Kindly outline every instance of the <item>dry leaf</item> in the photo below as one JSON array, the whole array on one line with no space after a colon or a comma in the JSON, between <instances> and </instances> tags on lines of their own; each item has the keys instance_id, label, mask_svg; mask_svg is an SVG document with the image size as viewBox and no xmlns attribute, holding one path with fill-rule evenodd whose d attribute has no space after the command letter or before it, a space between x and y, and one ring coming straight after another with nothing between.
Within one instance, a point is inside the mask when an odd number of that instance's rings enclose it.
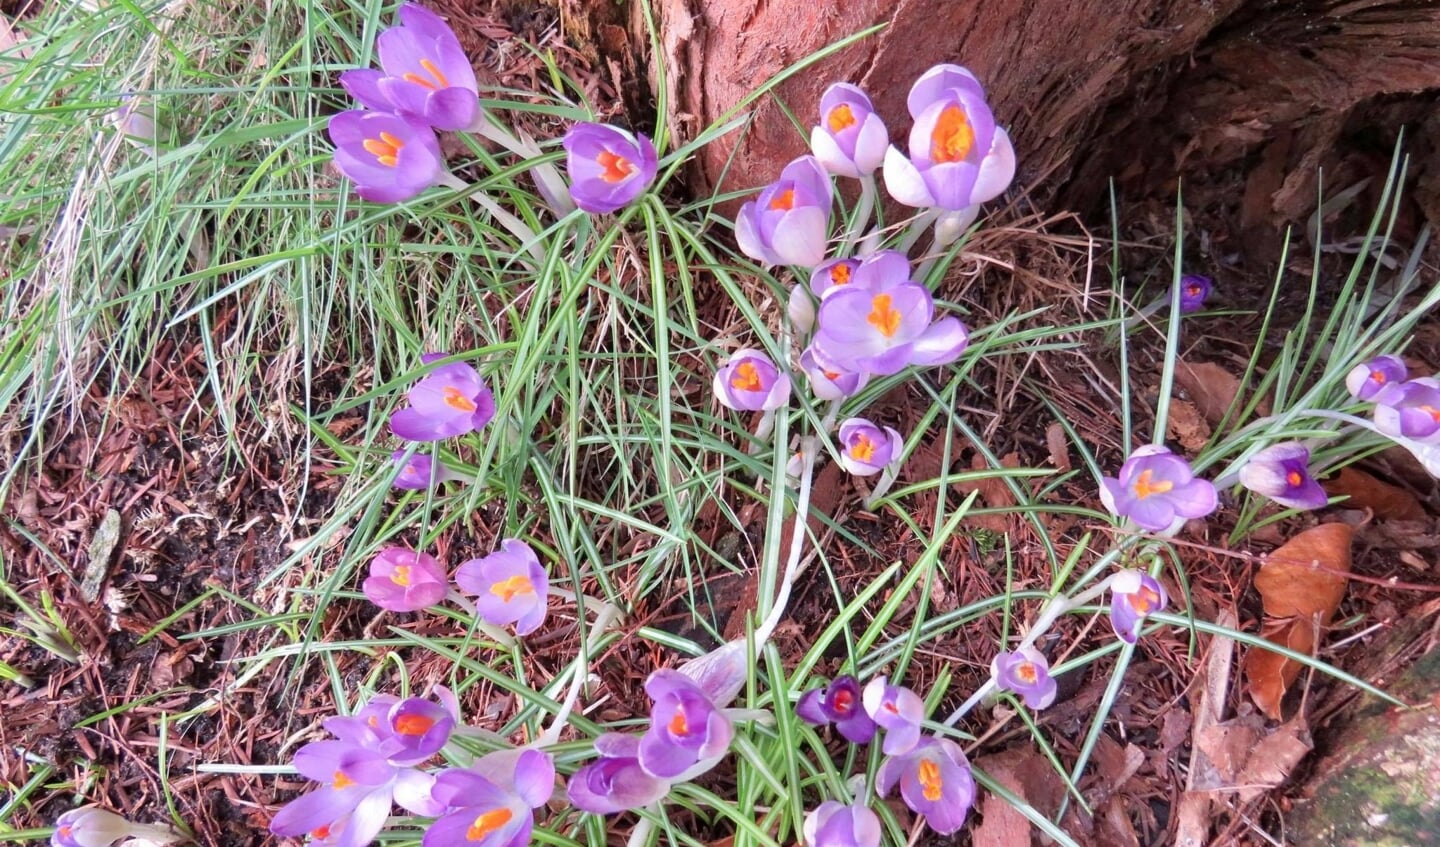
<instances>
[{"instance_id":1,"label":"dry leaf","mask_svg":"<svg viewBox=\"0 0 1440 847\"><path fill-rule=\"evenodd\" d=\"M1239 795L1241 802L1249 802L1287 779L1298 764L1314 748L1308 730L1302 718L1297 717L1279 727L1255 746L1244 769L1238 779L1241 789Z\"/></svg>"},{"instance_id":2,"label":"dry leaf","mask_svg":"<svg viewBox=\"0 0 1440 847\"><path fill-rule=\"evenodd\" d=\"M1302 653L1311 653L1317 644L1317 633L1331 621L1343 597L1351 564L1350 547L1354 532L1346 523L1321 524L1301 533L1267 557L1255 579L1267 617L1261 633L1267 640ZM1247 653L1244 666L1249 692L1258 707L1272 719L1281 720L1281 703L1288 688L1298 675L1302 665L1270 651L1252 648Z\"/></svg>"},{"instance_id":3,"label":"dry leaf","mask_svg":"<svg viewBox=\"0 0 1440 847\"><path fill-rule=\"evenodd\" d=\"M1170 436L1177 440L1187 451L1195 452L1200 450L1209 442L1212 432L1210 426L1194 403L1177 398L1172 398L1169 404L1169 414L1167 418L1167 430Z\"/></svg>"},{"instance_id":4,"label":"dry leaf","mask_svg":"<svg viewBox=\"0 0 1440 847\"><path fill-rule=\"evenodd\" d=\"M1034 747L1021 747L986 756L975 762L975 766L1047 816L1054 815L1066 793L1064 786L1047 760ZM982 821L972 833L972 843L978 847L1012 847L1032 844L1032 828L1030 822L1008 802L996 795L986 791L981 802Z\"/></svg>"},{"instance_id":5,"label":"dry leaf","mask_svg":"<svg viewBox=\"0 0 1440 847\"><path fill-rule=\"evenodd\" d=\"M1175 371L1175 379L1204 418L1213 426L1220 423L1240 392L1240 380L1218 364L1204 362L1193 364L1178 360Z\"/></svg>"},{"instance_id":6,"label":"dry leaf","mask_svg":"<svg viewBox=\"0 0 1440 847\"><path fill-rule=\"evenodd\" d=\"M1397 520L1418 521L1428 519L1427 512L1415 496L1403 488L1384 482L1365 472L1351 467L1341 468L1337 476L1324 481L1323 486L1329 496L1349 496L1343 505L1349 508L1368 509L1380 520Z\"/></svg>"},{"instance_id":7,"label":"dry leaf","mask_svg":"<svg viewBox=\"0 0 1440 847\"><path fill-rule=\"evenodd\" d=\"M1072 465L1069 453L1069 443L1064 428L1058 421L1048 426L1046 430L1046 441L1051 464L1061 471L1067 471L1071 469Z\"/></svg>"}]
</instances>

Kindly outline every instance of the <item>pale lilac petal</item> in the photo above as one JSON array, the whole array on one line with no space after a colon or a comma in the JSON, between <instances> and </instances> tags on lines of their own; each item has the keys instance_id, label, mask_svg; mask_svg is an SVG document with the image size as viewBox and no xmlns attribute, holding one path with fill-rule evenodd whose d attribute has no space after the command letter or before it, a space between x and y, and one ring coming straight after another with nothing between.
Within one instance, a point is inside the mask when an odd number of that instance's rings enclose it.
<instances>
[{"instance_id":1,"label":"pale lilac petal","mask_svg":"<svg viewBox=\"0 0 1440 847\"><path fill-rule=\"evenodd\" d=\"M994 199L1004 192L1014 179L1016 168L1015 153L1010 139L1005 130L997 127L994 131L993 139L990 149L981 161L978 174L971 190L970 203L981 204Z\"/></svg>"},{"instance_id":2,"label":"pale lilac petal","mask_svg":"<svg viewBox=\"0 0 1440 847\"><path fill-rule=\"evenodd\" d=\"M883 177L887 191L896 201L904 205L917 208L929 208L937 205L936 199L918 168L902 153L891 145L885 152L883 167Z\"/></svg>"}]
</instances>

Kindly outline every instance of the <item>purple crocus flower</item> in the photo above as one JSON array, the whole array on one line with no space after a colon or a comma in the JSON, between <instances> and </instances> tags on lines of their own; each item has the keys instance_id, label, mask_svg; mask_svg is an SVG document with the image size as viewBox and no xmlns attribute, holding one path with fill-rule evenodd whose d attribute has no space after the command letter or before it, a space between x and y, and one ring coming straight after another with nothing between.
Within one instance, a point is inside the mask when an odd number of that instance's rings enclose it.
<instances>
[{"instance_id":1,"label":"purple crocus flower","mask_svg":"<svg viewBox=\"0 0 1440 847\"><path fill-rule=\"evenodd\" d=\"M1014 692L1022 697L1026 705L1037 710L1045 708L1054 702L1057 692L1057 684L1050 674L1047 659L1037 650L1032 647L1025 647L1013 652L1001 652L992 660L991 675L1000 690Z\"/></svg>"},{"instance_id":2,"label":"purple crocus flower","mask_svg":"<svg viewBox=\"0 0 1440 847\"><path fill-rule=\"evenodd\" d=\"M791 385L788 375L780 371L766 354L758 350L742 349L734 352L725 365L718 369L713 380L713 389L718 400L726 407L740 411L772 411L788 403Z\"/></svg>"},{"instance_id":3,"label":"purple crocus flower","mask_svg":"<svg viewBox=\"0 0 1440 847\"><path fill-rule=\"evenodd\" d=\"M903 439L898 431L890 427L880 428L864 418L853 417L843 421L839 427L838 438L841 448L839 461L847 471L858 476L868 476L877 473L900 459L903 451Z\"/></svg>"},{"instance_id":4,"label":"purple crocus flower","mask_svg":"<svg viewBox=\"0 0 1440 847\"><path fill-rule=\"evenodd\" d=\"M577 770L566 786L570 803L583 811L599 814L610 814L644 807L662 798L669 792L671 781L648 774L639 764L640 736L615 733L606 733L595 740L595 748L601 759Z\"/></svg>"},{"instance_id":5,"label":"purple crocus flower","mask_svg":"<svg viewBox=\"0 0 1440 847\"><path fill-rule=\"evenodd\" d=\"M824 688L811 689L801 696L796 706L796 714L811 725L822 726L834 723L840 734L852 743L867 744L873 737L877 728L876 721L864 710L861 687L854 676L845 675L837 678Z\"/></svg>"},{"instance_id":6,"label":"purple crocus flower","mask_svg":"<svg viewBox=\"0 0 1440 847\"><path fill-rule=\"evenodd\" d=\"M1102 501L1113 514L1131 519L1140 527L1155 532L1167 532L1177 530L1184 520L1206 516L1216 509L1218 502L1216 490L1211 482L1195 478L1188 463L1161 445L1145 445L1135 450L1122 466L1118 478L1103 477L1100 493Z\"/></svg>"},{"instance_id":7,"label":"purple crocus flower","mask_svg":"<svg viewBox=\"0 0 1440 847\"><path fill-rule=\"evenodd\" d=\"M1322 509L1328 502L1327 494L1309 472L1310 451L1300 442L1285 442L1270 446L1256 453L1239 471L1239 480L1244 487L1293 509Z\"/></svg>"},{"instance_id":8,"label":"purple crocus flower","mask_svg":"<svg viewBox=\"0 0 1440 847\"><path fill-rule=\"evenodd\" d=\"M957 65L939 65L927 72L912 86L907 103L914 125L909 136L909 157L892 147L885 153L884 174L887 190L901 204L919 208L941 208L955 213L994 199L1008 187L1015 173L1014 151L1007 133L996 125L982 89L973 74Z\"/></svg>"},{"instance_id":9,"label":"purple crocus flower","mask_svg":"<svg viewBox=\"0 0 1440 847\"><path fill-rule=\"evenodd\" d=\"M443 748L459 720L459 704L454 694L445 686L435 686L435 701L418 697L401 699L392 695L376 695L353 715L330 718L324 722L324 728L343 742L375 750L394 766L411 766L420 764Z\"/></svg>"},{"instance_id":10,"label":"purple crocus flower","mask_svg":"<svg viewBox=\"0 0 1440 847\"><path fill-rule=\"evenodd\" d=\"M92 805L87 805L65 812L57 818L50 842L53 847L108 847L121 838L133 838L158 847L182 840L181 836L168 826L132 823L124 817Z\"/></svg>"},{"instance_id":11,"label":"purple crocus flower","mask_svg":"<svg viewBox=\"0 0 1440 847\"><path fill-rule=\"evenodd\" d=\"M477 80L472 67L455 34L439 16L417 3L404 3L399 10L399 24L381 33L377 40L377 53L383 70L357 69L340 74L341 84L363 105L378 112L395 112L443 131L474 130L481 119Z\"/></svg>"},{"instance_id":12,"label":"purple crocus flower","mask_svg":"<svg viewBox=\"0 0 1440 847\"><path fill-rule=\"evenodd\" d=\"M439 603L449 591L449 585L443 565L432 556L396 545L381 551L370 563L369 576L362 585L362 590L370 601L387 610L397 612L415 612Z\"/></svg>"},{"instance_id":13,"label":"purple crocus flower","mask_svg":"<svg viewBox=\"0 0 1440 847\"><path fill-rule=\"evenodd\" d=\"M883 375L893 374L912 364L925 366L945 364L958 358L968 344L968 331L957 318L947 317L933 322L934 306L930 292L922 286L903 282L878 293L853 285L829 293L822 302L818 315L819 326L813 343L824 356L846 370Z\"/></svg>"},{"instance_id":14,"label":"purple crocus flower","mask_svg":"<svg viewBox=\"0 0 1440 847\"><path fill-rule=\"evenodd\" d=\"M492 394L483 379L473 366L463 362L453 362L436 368L420 380L406 395L411 407L394 412L390 421L392 432L400 438L415 441L434 441L474 431L484 427L495 415L495 406ZM448 357L447 353L430 353L422 356L422 363L429 364Z\"/></svg>"},{"instance_id":15,"label":"purple crocus flower","mask_svg":"<svg viewBox=\"0 0 1440 847\"><path fill-rule=\"evenodd\" d=\"M610 213L628 205L643 193L654 181L658 168L657 153L650 139L644 135L636 135L617 127L582 121L573 126L564 136L563 145L567 152L567 169L571 182L570 193L577 207L589 213Z\"/></svg>"},{"instance_id":16,"label":"purple crocus flower","mask_svg":"<svg viewBox=\"0 0 1440 847\"><path fill-rule=\"evenodd\" d=\"M1373 399L1377 393L1389 385L1404 382L1408 376L1408 368L1402 358L1396 355L1384 354L1354 367L1346 376L1346 389L1355 399L1364 401Z\"/></svg>"},{"instance_id":17,"label":"purple crocus flower","mask_svg":"<svg viewBox=\"0 0 1440 847\"><path fill-rule=\"evenodd\" d=\"M1163 609L1168 601L1164 588L1156 579L1138 570L1124 570L1111 578L1110 586L1112 593L1110 619L1117 636L1128 643L1135 644L1144 619L1148 614Z\"/></svg>"},{"instance_id":18,"label":"purple crocus flower","mask_svg":"<svg viewBox=\"0 0 1440 847\"><path fill-rule=\"evenodd\" d=\"M846 370L826 357L824 353L812 344L802 351L799 361L800 368L806 376L812 391L818 399L829 401L837 400L857 394L868 382L869 374Z\"/></svg>"},{"instance_id":19,"label":"purple crocus flower","mask_svg":"<svg viewBox=\"0 0 1440 847\"><path fill-rule=\"evenodd\" d=\"M871 175L882 163L889 144L888 132L881 118L875 113L870 99L859 87L846 83L836 83L827 88L820 101L820 124L811 129L810 144L812 152L825 169L834 175L856 178Z\"/></svg>"},{"instance_id":20,"label":"purple crocus flower","mask_svg":"<svg viewBox=\"0 0 1440 847\"><path fill-rule=\"evenodd\" d=\"M963 825L976 794L975 783L967 759L958 745L946 738L930 737L920 741L905 753L891 757L883 761L877 774L877 789L882 796L889 795L898 781L902 798L907 806L917 814L924 815L929 826L942 835L953 833Z\"/></svg>"},{"instance_id":21,"label":"purple crocus flower","mask_svg":"<svg viewBox=\"0 0 1440 847\"><path fill-rule=\"evenodd\" d=\"M438 775L432 794L450 810L429 826L422 839L422 847L447 847L462 844L478 847L523 847L528 844L534 823L534 810L546 804L553 794L555 773L552 758L541 750L500 750L482 757L469 768L451 768Z\"/></svg>"},{"instance_id":22,"label":"purple crocus flower","mask_svg":"<svg viewBox=\"0 0 1440 847\"><path fill-rule=\"evenodd\" d=\"M394 487L406 490L428 490L448 481L464 481L466 477L449 469L443 462L437 462L429 455L417 453L407 455L407 450L396 450L391 455L392 461L398 469L392 483Z\"/></svg>"},{"instance_id":23,"label":"purple crocus flower","mask_svg":"<svg viewBox=\"0 0 1440 847\"><path fill-rule=\"evenodd\" d=\"M728 749L734 734L732 723L695 681L675 670L661 669L650 674L645 684L646 692L654 701L650 716L650 726L638 742L637 759L640 766L652 776L677 782L688 780L714 766Z\"/></svg>"},{"instance_id":24,"label":"purple crocus flower","mask_svg":"<svg viewBox=\"0 0 1440 847\"><path fill-rule=\"evenodd\" d=\"M1440 442L1440 380L1428 376L1397 383L1392 383L1373 395L1375 427L1382 433L1393 438L1411 439L1426 444Z\"/></svg>"},{"instance_id":25,"label":"purple crocus flower","mask_svg":"<svg viewBox=\"0 0 1440 847\"><path fill-rule=\"evenodd\" d=\"M882 834L881 823L877 815L862 803L848 805L833 801L826 801L806 815L802 830L805 847L878 847Z\"/></svg>"},{"instance_id":26,"label":"purple crocus flower","mask_svg":"<svg viewBox=\"0 0 1440 847\"><path fill-rule=\"evenodd\" d=\"M847 285L851 282L853 274L860 264L860 260L856 258L834 258L826 261L815 267L811 273L809 282L811 290L817 298L822 298L830 290Z\"/></svg>"},{"instance_id":27,"label":"purple crocus flower","mask_svg":"<svg viewBox=\"0 0 1440 847\"><path fill-rule=\"evenodd\" d=\"M1213 283L1210 278L1202 275L1186 274L1179 279L1180 297L1179 306L1181 313L1191 313L1201 309L1213 290Z\"/></svg>"},{"instance_id":28,"label":"purple crocus flower","mask_svg":"<svg viewBox=\"0 0 1440 847\"><path fill-rule=\"evenodd\" d=\"M921 724L924 719L924 702L912 691L906 687L889 685L886 677L882 676L868 682L862 693L862 701L866 712L878 726L887 730L881 751L889 757L908 752L919 741Z\"/></svg>"},{"instance_id":29,"label":"purple crocus flower","mask_svg":"<svg viewBox=\"0 0 1440 847\"><path fill-rule=\"evenodd\" d=\"M502 539L500 550L481 558L469 560L456 570L455 581L463 591L477 596L476 609L481 618L493 625L515 624L516 635L526 635L540 627L547 611L548 575L531 547L519 539Z\"/></svg>"},{"instance_id":30,"label":"purple crocus flower","mask_svg":"<svg viewBox=\"0 0 1440 847\"><path fill-rule=\"evenodd\" d=\"M365 200L384 203L400 202L416 196L427 188L437 184L446 171L444 162L435 133L429 126L410 118L392 114L360 110L350 110L334 115L328 123L328 133L335 146L334 162L344 175L355 183L357 194Z\"/></svg>"},{"instance_id":31,"label":"purple crocus flower","mask_svg":"<svg viewBox=\"0 0 1440 847\"><path fill-rule=\"evenodd\" d=\"M743 205L736 218L735 236L742 252L766 265L787 264L813 268L824 260L833 195L830 179L819 161L813 156L804 156L793 161L785 167L779 180L763 189L757 198Z\"/></svg>"}]
</instances>

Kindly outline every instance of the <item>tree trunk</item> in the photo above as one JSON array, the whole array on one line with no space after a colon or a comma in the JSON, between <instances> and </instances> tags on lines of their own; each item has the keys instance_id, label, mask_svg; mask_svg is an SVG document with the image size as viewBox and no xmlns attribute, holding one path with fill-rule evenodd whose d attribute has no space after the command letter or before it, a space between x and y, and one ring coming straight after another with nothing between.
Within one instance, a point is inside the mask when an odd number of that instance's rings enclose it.
<instances>
[{"instance_id":1,"label":"tree trunk","mask_svg":"<svg viewBox=\"0 0 1440 847\"><path fill-rule=\"evenodd\" d=\"M1423 0L1285 0L954 0L861 0L841 5L802 0L655 0L668 76L668 124L684 139L716 118L764 80L812 52L876 23L886 28L779 86L774 95L758 104L750 131L705 148L695 165L696 190L755 188L773 179L787 160L806 152L806 141L783 112L778 99L805 125L815 120L820 92L831 82L847 80L868 91L897 141L909 127L904 102L910 83L939 61L964 64L986 84L998 123L1009 127L1020 162L1016 185L1038 200L1085 210L1106 196L1104 185L1112 175L1133 192L1173 193L1176 176L1243 165L1247 225L1292 219L1314 207L1315 168L1345 159L1344 138L1363 131L1392 137L1402 120L1427 117L1440 84L1440 4ZM1412 150L1428 161L1435 145L1424 136ZM1433 138L1436 121L1416 128ZM1431 166L1421 186L1438 182ZM1372 126L1355 127L1357 114Z\"/></svg>"}]
</instances>

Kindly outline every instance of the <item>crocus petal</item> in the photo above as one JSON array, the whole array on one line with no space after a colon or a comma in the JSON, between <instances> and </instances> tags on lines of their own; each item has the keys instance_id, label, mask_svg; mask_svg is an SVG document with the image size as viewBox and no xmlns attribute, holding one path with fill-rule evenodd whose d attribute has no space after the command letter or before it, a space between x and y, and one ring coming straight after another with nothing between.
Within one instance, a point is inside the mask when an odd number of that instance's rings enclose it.
<instances>
[{"instance_id":1,"label":"crocus petal","mask_svg":"<svg viewBox=\"0 0 1440 847\"><path fill-rule=\"evenodd\" d=\"M1015 153L1010 139L1005 130L997 127L994 131L993 141L989 150L982 160L971 192L970 203L981 204L996 198L1006 190L1014 179L1016 168Z\"/></svg>"},{"instance_id":2,"label":"crocus petal","mask_svg":"<svg viewBox=\"0 0 1440 847\"><path fill-rule=\"evenodd\" d=\"M365 68L348 70L339 75L339 81L348 93L367 109L378 111L389 111L394 107L379 87L380 80L384 78L384 74L378 70Z\"/></svg>"},{"instance_id":3,"label":"crocus petal","mask_svg":"<svg viewBox=\"0 0 1440 847\"><path fill-rule=\"evenodd\" d=\"M939 205L920 171L908 158L892 145L885 153L883 167L883 177L887 191L896 201L904 205L917 208L929 208Z\"/></svg>"}]
</instances>

